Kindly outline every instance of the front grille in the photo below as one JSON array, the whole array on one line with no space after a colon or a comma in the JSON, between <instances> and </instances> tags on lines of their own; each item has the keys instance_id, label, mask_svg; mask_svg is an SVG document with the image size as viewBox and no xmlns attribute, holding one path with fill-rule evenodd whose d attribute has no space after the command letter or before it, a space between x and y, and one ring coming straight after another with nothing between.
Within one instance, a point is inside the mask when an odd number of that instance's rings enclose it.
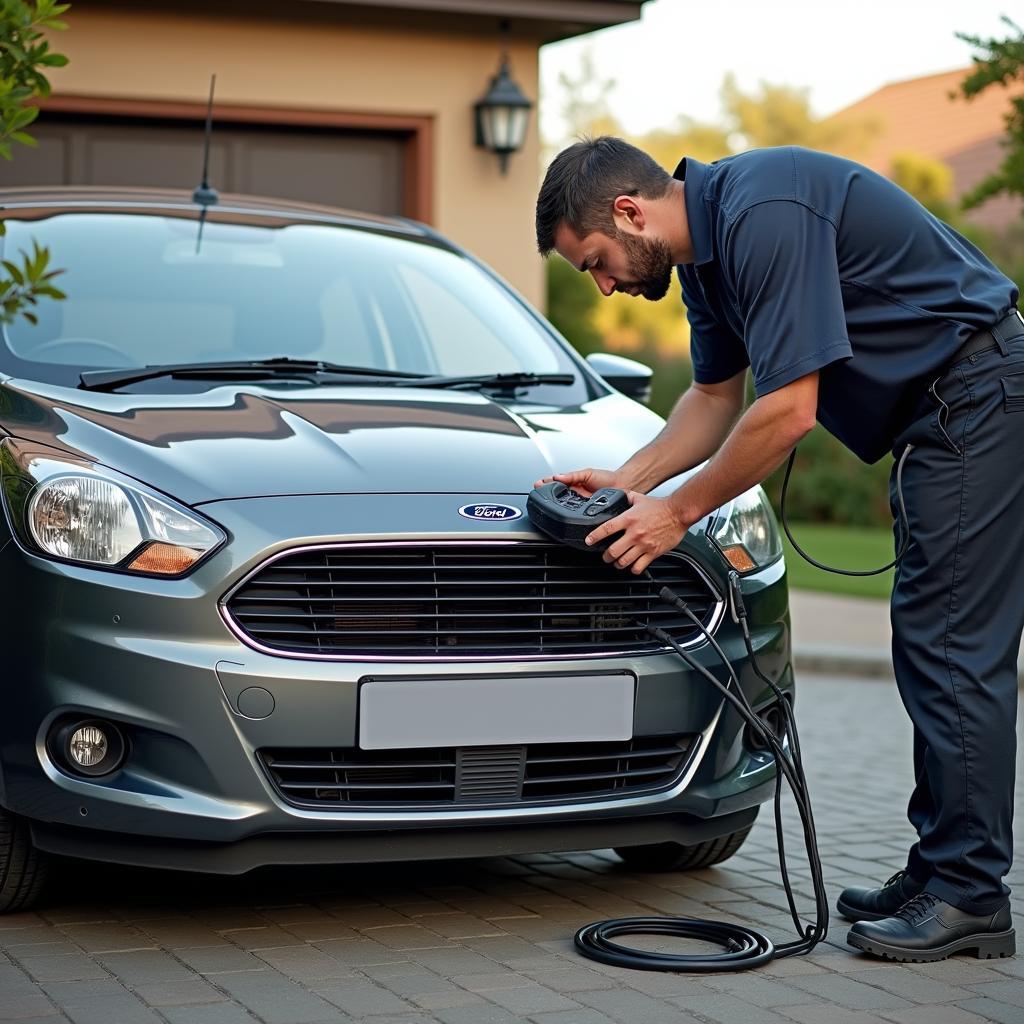
<instances>
[{"instance_id":1,"label":"front grille","mask_svg":"<svg viewBox=\"0 0 1024 1024\"><path fill-rule=\"evenodd\" d=\"M709 626L720 603L707 582L690 562L674 554L661 557L649 566L654 581L605 564L598 555L549 544L443 544L339 545L297 550L266 563L230 595L225 605L230 619L243 636L264 648L290 655L359 658L491 658L644 653L665 649L643 629L642 621L656 623L682 644L696 639L700 632L682 613L658 600L659 589L667 584L682 598L705 626Z\"/></svg>"},{"instance_id":2,"label":"front grille","mask_svg":"<svg viewBox=\"0 0 1024 1024\"><path fill-rule=\"evenodd\" d=\"M675 735L608 742L395 750L323 749L260 750L259 758L279 794L291 804L307 807L365 807L412 808L527 804L633 795L667 787L680 776L694 737Z\"/></svg>"}]
</instances>

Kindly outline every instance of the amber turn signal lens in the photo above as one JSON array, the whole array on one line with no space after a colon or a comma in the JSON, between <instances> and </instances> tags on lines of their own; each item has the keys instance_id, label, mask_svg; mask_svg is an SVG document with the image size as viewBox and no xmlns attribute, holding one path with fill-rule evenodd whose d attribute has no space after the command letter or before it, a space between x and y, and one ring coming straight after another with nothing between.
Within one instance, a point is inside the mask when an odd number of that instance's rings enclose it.
<instances>
[{"instance_id":1,"label":"amber turn signal lens","mask_svg":"<svg viewBox=\"0 0 1024 1024\"><path fill-rule=\"evenodd\" d=\"M146 548L129 563L128 568L141 572L163 575L176 575L188 570L197 560L202 553L184 547L155 541Z\"/></svg>"},{"instance_id":2,"label":"amber turn signal lens","mask_svg":"<svg viewBox=\"0 0 1024 1024\"><path fill-rule=\"evenodd\" d=\"M732 545L723 549L723 553L733 568L740 572L746 572L756 568L756 565L747 551L742 545Z\"/></svg>"}]
</instances>

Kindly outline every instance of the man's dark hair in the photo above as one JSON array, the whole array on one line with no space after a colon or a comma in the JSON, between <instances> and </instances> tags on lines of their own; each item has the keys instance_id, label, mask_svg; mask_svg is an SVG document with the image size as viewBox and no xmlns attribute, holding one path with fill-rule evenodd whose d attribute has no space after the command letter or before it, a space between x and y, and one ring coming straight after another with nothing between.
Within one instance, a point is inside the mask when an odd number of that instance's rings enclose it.
<instances>
[{"instance_id":1,"label":"man's dark hair","mask_svg":"<svg viewBox=\"0 0 1024 1024\"><path fill-rule=\"evenodd\" d=\"M536 230L538 249L546 258L555 247L555 232L563 221L581 239L596 230L613 238L615 232L612 209L615 198L621 195L639 196L650 200L663 197L672 181L671 176L645 152L618 137L602 136L597 138L586 138L570 146L557 155L548 168L538 196L536 208Z\"/></svg>"}]
</instances>

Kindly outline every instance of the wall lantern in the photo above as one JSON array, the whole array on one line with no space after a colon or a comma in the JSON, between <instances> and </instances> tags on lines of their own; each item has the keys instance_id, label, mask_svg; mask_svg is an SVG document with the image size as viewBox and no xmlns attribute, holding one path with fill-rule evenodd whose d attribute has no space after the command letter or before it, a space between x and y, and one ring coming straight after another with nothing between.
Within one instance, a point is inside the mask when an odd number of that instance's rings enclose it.
<instances>
[{"instance_id":1,"label":"wall lantern","mask_svg":"<svg viewBox=\"0 0 1024 1024\"><path fill-rule=\"evenodd\" d=\"M524 94L511 76L507 54L503 54L498 72L492 79L488 91L475 105L476 145L489 150L498 156L502 174L507 173L508 156L522 148L525 140L530 109L534 105Z\"/></svg>"}]
</instances>

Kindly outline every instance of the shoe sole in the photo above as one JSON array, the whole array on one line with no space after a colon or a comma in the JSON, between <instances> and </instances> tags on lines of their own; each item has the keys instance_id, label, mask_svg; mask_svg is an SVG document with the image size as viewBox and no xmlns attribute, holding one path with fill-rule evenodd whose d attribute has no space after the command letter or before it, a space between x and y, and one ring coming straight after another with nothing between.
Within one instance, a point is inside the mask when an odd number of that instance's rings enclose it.
<instances>
[{"instance_id":1,"label":"shoe sole","mask_svg":"<svg viewBox=\"0 0 1024 1024\"><path fill-rule=\"evenodd\" d=\"M847 942L855 948L886 959L907 963L927 963L943 960L956 953L974 950L978 959L1006 958L1015 955L1015 931L1011 929L1003 932L969 936L936 948L917 950L908 950L902 947L889 945L851 932L847 937Z\"/></svg>"},{"instance_id":2,"label":"shoe sole","mask_svg":"<svg viewBox=\"0 0 1024 1024\"><path fill-rule=\"evenodd\" d=\"M836 908L840 915L847 920L855 923L861 921L876 921L881 920L892 915L893 911L888 914L876 913L865 911L861 911L844 902L841 897L837 901Z\"/></svg>"}]
</instances>

